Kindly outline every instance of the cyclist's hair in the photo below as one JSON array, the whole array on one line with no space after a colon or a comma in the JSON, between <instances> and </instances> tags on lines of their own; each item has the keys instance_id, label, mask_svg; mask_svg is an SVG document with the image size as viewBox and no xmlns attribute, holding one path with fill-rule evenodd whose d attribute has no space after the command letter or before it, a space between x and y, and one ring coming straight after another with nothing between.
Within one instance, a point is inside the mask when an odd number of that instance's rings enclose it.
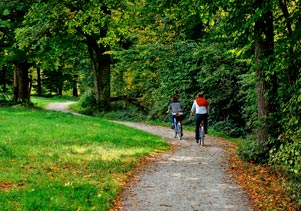
<instances>
[{"instance_id":1,"label":"cyclist's hair","mask_svg":"<svg viewBox=\"0 0 301 211\"><path fill-rule=\"evenodd\" d=\"M172 97L172 101L174 102L178 101L178 95L177 97L176 95Z\"/></svg>"},{"instance_id":2,"label":"cyclist's hair","mask_svg":"<svg viewBox=\"0 0 301 211\"><path fill-rule=\"evenodd\" d=\"M198 93L197 96L198 97L204 97L202 93Z\"/></svg>"}]
</instances>

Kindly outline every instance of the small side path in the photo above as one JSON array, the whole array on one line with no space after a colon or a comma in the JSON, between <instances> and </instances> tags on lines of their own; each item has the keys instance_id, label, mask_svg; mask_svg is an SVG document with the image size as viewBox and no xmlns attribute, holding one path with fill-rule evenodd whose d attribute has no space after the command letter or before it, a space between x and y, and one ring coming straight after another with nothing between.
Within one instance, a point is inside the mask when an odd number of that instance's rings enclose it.
<instances>
[{"instance_id":1,"label":"small side path","mask_svg":"<svg viewBox=\"0 0 301 211\"><path fill-rule=\"evenodd\" d=\"M70 110L69 111L69 106L72 104L77 103L73 101L66 101L68 102L64 102L50 103L48 104L45 109L48 110L61 111L59 112L71 113L75 115L82 115L76 112L74 112Z\"/></svg>"},{"instance_id":2,"label":"small side path","mask_svg":"<svg viewBox=\"0 0 301 211\"><path fill-rule=\"evenodd\" d=\"M140 123L124 122L119 122L119 124L123 124L160 136L171 143L175 149L156 157L152 158L148 165L139 172L138 175L134 175L132 179L119 198L116 208L111 209L111 211L254 211L247 197L242 190L241 187L234 183L230 176L226 172L229 156L227 152L227 148L232 145L229 141L208 135L205 138L205 146L203 147L193 142L194 136L193 132L184 131L184 136L183 140L177 140L172 137L172 130L165 127L149 125ZM68 112L68 106L73 102L65 103L50 103L46 109Z\"/></svg>"}]
</instances>

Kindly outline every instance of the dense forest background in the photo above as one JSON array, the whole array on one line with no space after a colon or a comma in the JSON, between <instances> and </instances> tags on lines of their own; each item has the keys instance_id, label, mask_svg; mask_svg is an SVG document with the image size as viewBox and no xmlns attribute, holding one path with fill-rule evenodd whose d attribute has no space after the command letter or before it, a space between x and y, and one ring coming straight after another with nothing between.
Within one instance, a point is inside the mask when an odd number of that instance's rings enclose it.
<instances>
[{"instance_id":1,"label":"dense forest background","mask_svg":"<svg viewBox=\"0 0 301 211\"><path fill-rule=\"evenodd\" d=\"M297 0L175 0L71 0L1 0L0 5L0 103L5 104L31 103L30 96L72 95L79 98L80 105L88 112L112 111L117 108L142 114L149 119L168 121L166 113L168 103L172 95L179 95L185 111L188 115L193 100L198 92L203 92L210 103L210 127L224 132L233 137L247 137L253 141L240 148L241 157L248 160L277 166L298 180L301 172L301 76L300 72L301 60L301 2Z\"/></svg>"}]
</instances>

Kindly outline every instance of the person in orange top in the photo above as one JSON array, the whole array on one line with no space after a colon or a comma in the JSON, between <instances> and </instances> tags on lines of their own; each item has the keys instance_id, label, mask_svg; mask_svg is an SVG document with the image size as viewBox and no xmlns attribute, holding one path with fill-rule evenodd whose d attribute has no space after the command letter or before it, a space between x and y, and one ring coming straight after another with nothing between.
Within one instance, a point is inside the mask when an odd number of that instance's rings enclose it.
<instances>
[{"instance_id":1,"label":"person in orange top","mask_svg":"<svg viewBox=\"0 0 301 211\"><path fill-rule=\"evenodd\" d=\"M195 140L197 144L199 141L199 126L202 121L204 122L204 126L205 134L207 134L208 128L208 115L209 105L208 101L204 98L203 94L199 93L198 93L197 97L194 101L191 110L191 115L195 115L196 116L195 121L196 122L195 129Z\"/></svg>"}]
</instances>

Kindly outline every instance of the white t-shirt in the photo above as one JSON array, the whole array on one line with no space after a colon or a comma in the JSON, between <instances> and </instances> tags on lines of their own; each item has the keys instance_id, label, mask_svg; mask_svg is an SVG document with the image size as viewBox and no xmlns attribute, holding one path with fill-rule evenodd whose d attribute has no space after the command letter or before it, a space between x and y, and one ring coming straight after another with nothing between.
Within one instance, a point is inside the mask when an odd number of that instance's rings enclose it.
<instances>
[{"instance_id":1,"label":"white t-shirt","mask_svg":"<svg viewBox=\"0 0 301 211\"><path fill-rule=\"evenodd\" d=\"M195 112L197 114L206 114L207 112L207 110L205 106L199 106L196 102L196 101L195 99L191 109L191 112Z\"/></svg>"}]
</instances>

